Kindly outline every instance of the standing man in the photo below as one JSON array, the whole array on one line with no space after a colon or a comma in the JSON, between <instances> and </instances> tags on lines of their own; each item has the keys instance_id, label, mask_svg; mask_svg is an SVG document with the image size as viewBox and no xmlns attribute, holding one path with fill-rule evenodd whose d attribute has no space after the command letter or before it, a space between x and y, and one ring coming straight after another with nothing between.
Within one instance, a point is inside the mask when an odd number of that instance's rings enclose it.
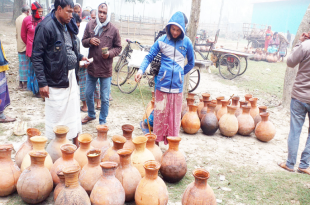
<instances>
[{"instance_id":1,"label":"standing man","mask_svg":"<svg viewBox=\"0 0 310 205\"><path fill-rule=\"evenodd\" d=\"M96 113L94 109L94 97L93 97L96 86L96 83L99 78L100 84L101 108L100 112L99 121L100 124L105 124L108 115L109 103L109 97L111 84L112 68L113 58L119 54L122 49L121 42L121 38L118 30L115 26L110 23L110 12L108 15L108 7L106 3L101 3L98 7L97 18L89 22L86 27L82 41L83 46L89 48L89 58L93 58L95 60L89 66L87 70L88 72L86 84L86 99L88 110L88 115L82 121L83 125L90 121L96 119ZM102 48L107 47L109 51L103 52Z\"/></svg>"},{"instance_id":2,"label":"standing man","mask_svg":"<svg viewBox=\"0 0 310 205\"><path fill-rule=\"evenodd\" d=\"M291 115L290 122L290 130L288 138L288 157L286 162L281 163L277 164L282 168L290 172L294 172L294 167L296 163L297 156L300 136L305 119L306 115L309 117L310 109L310 58L310 45L309 34L303 33L299 40L300 40L293 49L292 53L288 56L287 63L287 67L293 68L299 64L298 70L293 87L292 92L292 96L290 108ZM310 133L308 133L308 137L306 143L305 148L301 156L301 160L297 171L301 173L305 173L310 175L310 170L309 166L310 160Z\"/></svg>"},{"instance_id":3,"label":"standing man","mask_svg":"<svg viewBox=\"0 0 310 205\"><path fill-rule=\"evenodd\" d=\"M96 9L92 9L90 12L90 18L94 20L96 19Z\"/></svg>"},{"instance_id":4,"label":"standing man","mask_svg":"<svg viewBox=\"0 0 310 205\"><path fill-rule=\"evenodd\" d=\"M52 140L55 136L52 129L57 125L65 125L69 127L68 139L73 139L74 144L77 144L77 135L82 132L82 128L80 118L80 105L78 79L79 61L88 59L78 53L77 48L76 36L78 33L78 28L72 16L74 5L72 0L55 0L55 9L37 26L35 36L33 47L32 60L33 66L35 70L39 86L40 95L46 98L45 103L45 136Z\"/></svg>"},{"instance_id":5,"label":"standing man","mask_svg":"<svg viewBox=\"0 0 310 205\"><path fill-rule=\"evenodd\" d=\"M26 5L22 7L22 13L16 20L16 33L17 47L19 62L19 85L18 89L25 90L27 89L27 78L28 74L29 60L26 56L26 45L23 41L21 37L21 31L22 25L24 18L28 16L30 13L30 7L27 5Z\"/></svg>"}]
</instances>

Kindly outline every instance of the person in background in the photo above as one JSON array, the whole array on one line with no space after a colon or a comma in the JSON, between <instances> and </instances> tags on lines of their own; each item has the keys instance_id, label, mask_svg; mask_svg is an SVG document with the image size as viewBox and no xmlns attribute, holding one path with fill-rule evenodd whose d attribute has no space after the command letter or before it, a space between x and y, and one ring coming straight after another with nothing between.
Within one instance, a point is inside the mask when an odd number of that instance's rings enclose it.
<instances>
[{"instance_id":1,"label":"person in background","mask_svg":"<svg viewBox=\"0 0 310 205\"><path fill-rule=\"evenodd\" d=\"M10 100L9 93L6 76L5 71L7 71L9 68L5 53L0 39L0 82L0 123L4 123L13 122L17 119L13 118L11 118L3 114L6 107L10 105Z\"/></svg>"},{"instance_id":2,"label":"person in background","mask_svg":"<svg viewBox=\"0 0 310 205\"><path fill-rule=\"evenodd\" d=\"M158 39L151 48L150 52L144 59L137 74L134 79L138 82L148 66L159 52L162 52L161 63L160 69L157 78L155 97L154 120L154 132L157 136L156 142L164 141L165 145L168 143L167 136L179 136L180 125L181 121L182 99L184 76L193 68L195 63L193 46L191 41L185 34L185 23L183 12L176 12L171 18L166 27L167 34ZM187 65L184 66L186 56L188 61Z\"/></svg>"},{"instance_id":3,"label":"person in background","mask_svg":"<svg viewBox=\"0 0 310 205\"><path fill-rule=\"evenodd\" d=\"M25 17L22 24L21 31L21 37L23 41L26 45L26 56L31 59L32 54L33 42L35 31L36 26L43 20L43 9L41 5L37 2L35 2L31 5L32 15ZM29 58L29 64L27 82L27 86L28 90L32 91L35 97L36 97L40 98L39 87L31 60Z\"/></svg>"},{"instance_id":4,"label":"person in background","mask_svg":"<svg viewBox=\"0 0 310 205\"><path fill-rule=\"evenodd\" d=\"M82 20L86 20L89 21L90 19L90 11L86 10L83 10L82 15Z\"/></svg>"},{"instance_id":5,"label":"person in background","mask_svg":"<svg viewBox=\"0 0 310 205\"><path fill-rule=\"evenodd\" d=\"M272 38L269 42L269 45L267 51L268 53L272 53L272 54L277 52L279 48L280 42L278 35L278 32L275 32Z\"/></svg>"},{"instance_id":6,"label":"person in background","mask_svg":"<svg viewBox=\"0 0 310 205\"><path fill-rule=\"evenodd\" d=\"M78 3L77 2L74 6L74 13L78 14L81 18L82 16L82 8L80 4Z\"/></svg>"},{"instance_id":7,"label":"person in background","mask_svg":"<svg viewBox=\"0 0 310 205\"><path fill-rule=\"evenodd\" d=\"M111 14L108 9L108 5L106 3L102 3L98 6L98 10L96 19L89 22L86 27L82 41L83 46L89 49L89 58L93 58L94 62L89 65L87 70L88 72L86 84L86 98L88 110L88 115L82 121L83 125L90 121L96 119L96 114L94 108L94 99L93 94L95 90L97 82L99 78L100 84L101 110L99 117L99 124L106 124L106 119L108 115L109 105L109 97L111 86L112 66L114 57L118 56L122 49L121 42L121 38L118 30L110 21ZM103 48L108 48L107 52L103 52Z\"/></svg>"},{"instance_id":8,"label":"person in background","mask_svg":"<svg viewBox=\"0 0 310 205\"><path fill-rule=\"evenodd\" d=\"M90 18L94 20L96 19L96 15L97 11L96 9L92 9L90 12Z\"/></svg>"},{"instance_id":9,"label":"person in background","mask_svg":"<svg viewBox=\"0 0 310 205\"><path fill-rule=\"evenodd\" d=\"M288 29L287 34L287 40L289 44L288 43L288 47L290 47L291 41L291 34Z\"/></svg>"},{"instance_id":10,"label":"person in background","mask_svg":"<svg viewBox=\"0 0 310 205\"><path fill-rule=\"evenodd\" d=\"M267 51L269 45L269 41L270 41L273 35L273 32L271 30L271 26L268 26L268 28L265 33L266 34L265 41L265 51Z\"/></svg>"},{"instance_id":11,"label":"person in background","mask_svg":"<svg viewBox=\"0 0 310 205\"><path fill-rule=\"evenodd\" d=\"M286 53L289 43L283 40L282 40L279 47L279 61L281 58L281 62L285 61L284 60L284 57Z\"/></svg>"},{"instance_id":12,"label":"person in background","mask_svg":"<svg viewBox=\"0 0 310 205\"><path fill-rule=\"evenodd\" d=\"M292 69L298 65L298 70L293 87L291 95L290 114L291 112L290 121L290 130L287 142L288 144L288 156L286 162L278 163L279 166L287 171L294 172L294 167L296 163L298 151L300 136L305 119L307 114L309 119L310 107L310 57L310 45L309 34L303 33L300 38L298 42L293 49L287 60L287 66ZM309 166L310 160L310 132L308 132L308 137L306 143L305 148L301 155L301 159L297 171L301 173L310 174L310 170Z\"/></svg>"},{"instance_id":13,"label":"person in background","mask_svg":"<svg viewBox=\"0 0 310 205\"><path fill-rule=\"evenodd\" d=\"M22 7L22 14L17 18L15 23L16 25L16 33L17 47L19 63L19 85L18 89L25 90L27 89L27 82L29 63L29 58L27 58L26 53L26 45L23 41L21 37L21 34L22 24L25 17L29 16L30 12L30 7L27 5L26 5Z\"/></svg>"}]
</instances>

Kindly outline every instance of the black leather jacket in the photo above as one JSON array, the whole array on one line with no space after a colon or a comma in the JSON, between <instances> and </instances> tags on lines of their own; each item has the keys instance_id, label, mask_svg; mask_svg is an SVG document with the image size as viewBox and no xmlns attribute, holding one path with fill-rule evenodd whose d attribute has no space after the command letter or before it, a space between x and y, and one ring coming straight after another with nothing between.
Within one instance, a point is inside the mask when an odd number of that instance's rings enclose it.
<instances>
[{"instance_id":1,"label":"black leather jacket","mask_svg":"<svg viewBox=\"0 0 310 205\"><path fill-rule=\"evenodd\" d=\"M47 86L57 88L65 88L69 87L68 72L68 60L65 42L64 33L63 35L64 26L58 22L53 12L45 17L43 21L39 23L35 30L35 35L33 43L33 48L31 60L32 64L34 68L37 80L40 88ZM78 53L77 49L76 34L78 33L78 29L73 18L70 23L66 25L68 30L71 34L73 49L77 57L78 61L75 67L75 73L78 81L79 62L83 56Z\"/></svg>"}]
</instances>

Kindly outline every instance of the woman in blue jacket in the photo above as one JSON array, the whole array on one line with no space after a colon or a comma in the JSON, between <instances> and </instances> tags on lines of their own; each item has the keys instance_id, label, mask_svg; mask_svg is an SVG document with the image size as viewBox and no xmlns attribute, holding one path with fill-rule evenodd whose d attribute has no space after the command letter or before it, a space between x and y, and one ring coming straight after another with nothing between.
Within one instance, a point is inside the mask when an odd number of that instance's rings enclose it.
<instances>
[{"instance_id":1,"label":"woman in blue jacket","mask_svg":"<svg viewBox=\"0 0 310 205\"><path fill-rule=\"evenodd\" d=\"M149 53L145 58L140 67L139 72L135 75L136 81L139 81L148 66L159 52L162 52L161 65L157 79L155 97L154 122L154 127L153 125L154 132L157 136L157 142L164 141L167 145L167 136L178 136L181 122L182 96L184 77L194 66L194 53L192 43L189 38L185 34L185 26L183 12L176 12L172 17L166 27L167 34L159 38L152 47ZM189 63L184 67L186 56Z\"/></svg>"}]
</instances>

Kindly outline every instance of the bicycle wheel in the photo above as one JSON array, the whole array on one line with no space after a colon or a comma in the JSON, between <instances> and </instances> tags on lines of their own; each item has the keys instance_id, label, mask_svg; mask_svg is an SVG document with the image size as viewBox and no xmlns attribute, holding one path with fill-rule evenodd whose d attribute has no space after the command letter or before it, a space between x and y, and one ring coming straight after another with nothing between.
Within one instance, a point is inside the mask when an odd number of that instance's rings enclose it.
<instances>
[{"instance_id":1,"label":"bicycle wheel","mask_svg":"<svg viewBox=\"0 0 310 205\"><path fill-rule=\"evenodd\" d=\"M227 79L231 80L235 78L239 75L240 69L240 61L238 57L234 55L228 54L221 56L221 58L219 60L219 72L221 76L225 79Z\"/></svg>"},{"instance_id":2,"label":"bicycle wheel","mask_svg":"<svg viewBox=\"0 0 310 205\"><path fill-rule=\"evenodd\" d=\"M248 64L247 59L246 57L241 57L239 58L240 60L240 69L239 76L240 76L245 73L245 72L247 69Z\"/></svg>"},{"instance_id":3,"label":"bicycle wheel","mask_svg":"<svg viewBox=\"0 0 310 205\"><path fill-rule=\"evenodd\" d=\"M137 88L138 84L135 80L135 76L137 69L138 68L133 68L128 66L128 63L124 63L120 68L118 71L117 79L117 83L119 88L122 93L129 94L131 93Z\"/></svg>"},{"instance_id":4,"label":"bicycle wheel","mask_svg":"<svg viewBox=\"0 0 310 205\"><path fill-rule=\"evenodd\" d=\"M189 83L188 87L189 85L189 92L193 92L198 86L200 82L200 70L198 69L193 69L193 71L190 71Z\"/></svg>"},{"instance_id":5,"label":"bicycle wheel","mask_svg":"<svg viewBox=\"0 0 310 205\"><path fill-rule=\"evenodd\" d=\"M118 71L120 67L124 62L125 61L124 54L123 52L122 54L118 56L113 59L112 72L112 77L111 84L115 86L117 86L117 77Z\"/></svg>"}]
</instances>

